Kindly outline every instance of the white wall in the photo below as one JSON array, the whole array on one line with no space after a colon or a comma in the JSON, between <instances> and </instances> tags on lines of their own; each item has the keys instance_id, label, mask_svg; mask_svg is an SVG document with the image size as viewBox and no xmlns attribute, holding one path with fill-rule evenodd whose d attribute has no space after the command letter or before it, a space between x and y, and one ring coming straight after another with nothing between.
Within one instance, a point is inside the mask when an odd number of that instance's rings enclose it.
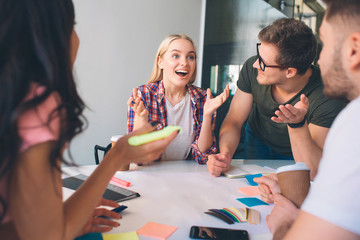
<instances>
[{"instance_id":1,"label":"white wall","mask_svg":"<svg viewBox=\"0 0 360 240\"><path fill-rule=\"evenodd\" d=\"M106 146L110 141L110 136L126 133L127 108L126 102L130 95L133 88L145 83L150 75L158 46L164 37L173 33L184 33L192 37L199 50L201 48L200 39L202 43L202 25L205 0L78 0L74 0L76 19L76 24L75 28L80 38L80 47L74 69L79 92L89 109L84 112L89 122L89 126L84 132L74 139L70 146L75 162L81 165L94 164L93 148L95 144Z\"/></svg>"}]
</instances>

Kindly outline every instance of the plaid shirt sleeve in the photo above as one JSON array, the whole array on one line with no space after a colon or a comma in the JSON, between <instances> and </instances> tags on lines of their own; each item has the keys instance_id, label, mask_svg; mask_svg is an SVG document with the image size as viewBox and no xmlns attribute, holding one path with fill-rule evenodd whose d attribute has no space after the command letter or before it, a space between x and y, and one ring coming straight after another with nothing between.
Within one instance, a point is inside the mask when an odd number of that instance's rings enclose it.
<instances>
[{"instance_id":1,"label":"plaid shirt sleeve","mask_svg":"<svg viewBox=\"0 0 360 240\"><path fill-rule=\"evenodd\" d=\"M212 118L212 137L213 141L212 145L207 151L203 152L201 152L198 148L198 141L200 133L202 123L203 119L203 112L205 101L205 96L204 98L200 98L200 101L195 105L197 105L196 118L198 119L194 119L197 126L196 127L196 134L195 139L191 146L191 159L193 159L199 164L206 164L209 155L218 153L217 152L217 148L215 134L216 112L216 111L213 113Z\"/></svg>"},{"instance_id":2,"label":"plaid shirt sleeve","mask_svg":"<svg viewBox=\"0 0 360 240\"><path fill-rule=\"evenodd\" d=\"M134 113L133 107L132 109L129 105L128 107L127 114L127 129L128 133L132 132L133 131L134 123L135 111Z\"/></svg>"}]
</instances>

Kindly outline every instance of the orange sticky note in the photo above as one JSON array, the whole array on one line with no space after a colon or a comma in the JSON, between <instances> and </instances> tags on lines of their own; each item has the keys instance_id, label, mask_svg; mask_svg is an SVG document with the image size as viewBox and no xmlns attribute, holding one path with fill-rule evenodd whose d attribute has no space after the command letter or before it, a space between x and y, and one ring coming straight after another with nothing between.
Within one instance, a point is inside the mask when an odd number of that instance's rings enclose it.
<instances>
[{"instance_id":1,"label":"orange sticky note","mask_svg":"<svg viewBox=\"0 0 360 240\"><path fill-rule=\"evenodd\" d=\"M251 186L247 187L241 187L237 189L242 193L247 195L248 196L255 196L260 195L260 192L257 186Z\"/></svg>"},{"instance_id":2,"label":"orange sticky note","mask_svg":"<svg viewBox=\"0 0 360 240\"><path fill-rule=\"evenodd\" d=\"M139 229L137 230L137 234L153 238L155 238L163 240L167 239L176 229L177 231L177 227L153 222L148 222L148 223Z\"/></svg>"}]
</instances>

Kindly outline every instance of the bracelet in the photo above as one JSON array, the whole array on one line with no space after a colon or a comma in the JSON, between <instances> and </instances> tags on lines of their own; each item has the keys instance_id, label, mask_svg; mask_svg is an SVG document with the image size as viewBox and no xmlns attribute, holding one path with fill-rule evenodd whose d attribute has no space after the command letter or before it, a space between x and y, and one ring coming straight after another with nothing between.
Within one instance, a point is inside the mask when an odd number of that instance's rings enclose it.
<instances>
[{"instance_id":1,"label":"bracelet","mask_svg":"<svg viewBox=\"0 0 360 240\"><path fill-rule=\"evenodd\" d=\"M304 118L301 122L297 123L288 123L287 125L291 128L298 128L302 127L305 123L306 121L305 116Z\"/></svg>"}]
</instances>

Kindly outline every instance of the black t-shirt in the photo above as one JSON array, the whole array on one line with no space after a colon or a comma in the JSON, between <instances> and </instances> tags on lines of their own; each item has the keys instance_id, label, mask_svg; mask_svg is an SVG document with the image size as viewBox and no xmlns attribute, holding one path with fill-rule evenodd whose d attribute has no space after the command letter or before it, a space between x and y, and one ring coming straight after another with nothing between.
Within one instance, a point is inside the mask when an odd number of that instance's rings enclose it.
<instances>
[{"instance_id":1,"label":"black t-shirt","mask_svg":"<svg viewBox=\"0 0 360 240\"><path fill-rule=\"evenodd\" d=\"M248 123L254 132L262 142L270 146L276 152L280 154L291 155L291 148L289 136L286 123L276 123L271 120L271 116L275 116L275 112L280 104L277 103L272 96L271 85L260 85L257 80L258 69L253 68L253 64L258 58L255 56L248 59L244 64L239 76L239 80L237 81L237 85L240 90L253 95L254 102L253 107L248 118ZM303 89L289 100L282 104L288 104L295 105L300 99L301 94L304 94L309 100L310 105L307 113L305 117L308 123L329 128L337 115L345 105L345 101L335 100L331 100L325 97L323 93L323 84L321 78L319 67L311 66L313 71L308 83Z\"/></svg>"}]
</instances>

